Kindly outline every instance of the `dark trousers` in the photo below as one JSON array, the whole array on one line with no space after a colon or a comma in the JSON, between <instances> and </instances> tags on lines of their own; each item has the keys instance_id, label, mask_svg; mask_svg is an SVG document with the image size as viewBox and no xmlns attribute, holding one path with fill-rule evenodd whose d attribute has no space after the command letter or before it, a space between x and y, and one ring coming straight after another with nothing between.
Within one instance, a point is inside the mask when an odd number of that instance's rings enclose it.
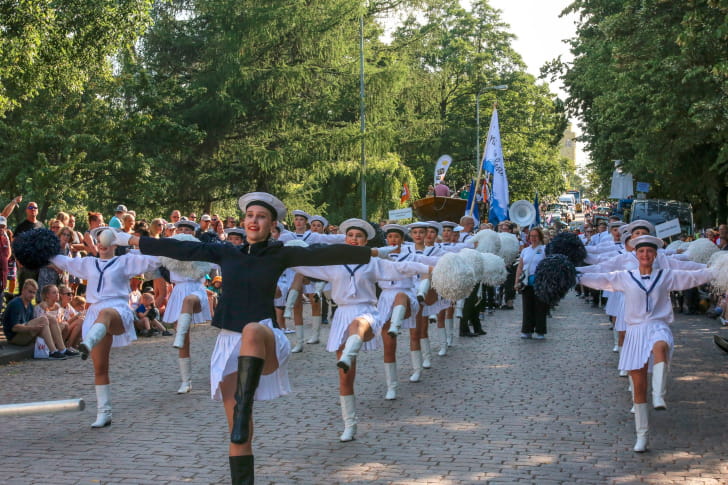
<instances>
[{"instance_id":1,"label":"dark trousers","mask_svg":"<svg viewBox=\"0 0 728 485\"><path fill-rule=\"evenodd\" d=\"M503 286L504 288L504 297L506 302L511 301L515 299L516 292L514 288L515 284L515 279L517 267L512 265L507 267L507 271L508 275L506 280Z\"/></svg>"},{"instance_id":2,"label":"dark trousers","mask_svg":"<svg viewBox=\"0 0 728 485\"><path fill-rule=\"evenodd\" d=\"M479 313L478 306L478 289L479 285L475 285L469 296L465 300L463 310L463 316L461 320L461 333L470 333L468 324L472 324L474 332L482 332L482 328L478 313Z\"/></svg>"},{"instance_id":3,"label":"dark trousers","mask_svg":"<svg viewBox=\"0 0 728 485\"><path fill-rule=\"evenodd\" d=\"M691 313L695 313L698 311L700 299L698 289L697 287L686 290L683 290L682 295L683 293L684 303L687 307L687 312Z\"/></svg>"},{"instance_id":4,"label":"dark trousers","mask_svg":"<svg viewBox=\"0 0 728 485\"><path fill-rule=\"evenodd\" d=\"M531 333L535 332L541 334L546 334L546 321L548 309L548 305L537 298L535 295L533 287L526 285L522 292L523 317L522 322L522 333Z\"/></svg>"},{"instance_id":5,"label":"dark trousers","mask_svg":"<svg viewBox=\"0 0 728 485\"><path fill-rule=\"evenodd\" d=\"M495 299L496 289L492 286L482 285L481 299L478 305L478 311L483 311L487 308L495 308L496 303ZM476 286L476 294L477 292L477 284Z\"/></svg>"},{"instance_id":6,"label":"dark trousers","mask_svg":"<svg viewBox=\"0 0 728 485\"><path fill-rule=\"evenodd\" d=\"M18 269L17 274L17 283L16 288L22 292L24 282L28 279L32 279L38 282L39 270L31 270L24 267Z\"/></svg>"}]
</instances>

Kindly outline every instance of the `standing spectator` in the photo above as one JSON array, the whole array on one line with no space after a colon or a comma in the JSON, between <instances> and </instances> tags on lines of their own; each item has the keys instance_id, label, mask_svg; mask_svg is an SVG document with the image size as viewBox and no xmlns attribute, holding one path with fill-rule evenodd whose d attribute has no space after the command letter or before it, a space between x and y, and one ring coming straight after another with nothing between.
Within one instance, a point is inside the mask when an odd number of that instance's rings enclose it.
<instances>
[{"instance_id":1,"label":"standing spectator","mask_svg":"<svg viewBox=\"0 0 728 485\"><path fill-rule=\"evenodd\" d=\"M170 222L174 224L176 224L181 218L181 214L179 210L172 210L170 214Z\"/></svg>"},{"instance_id":2,"label":"standing spectator","mask_svg":"<svg viewBox=\"0 0 728 485\"><path fill-rule=\"evenodd\" d=\"M22 202L22 195L18 195L20 196L17 196L8 203L0 214L2 216L7 218L13 211L15 207L19 207L20 202Z\"/></svg>"},{"instance_id":3,"label":"standing spectator","mask_svg":"<svg viewBox=\"0 0 728 485\"><path fill-rule=\"evenodd\" d=\"M208 214L204 214L201 216L199 229L198 231L200 234L208 231L211 230L211 226L212 220L211 216Z\"/></svg>"},{"instance_id":4,"label":"standing spectator","mask_svg":"<svg viewBox=\"0 0 728 485\"><path fill-rule=\"evenodd\" d=\"M528 238L530 245L521 251L521 255L516 274L516 281L514 288L522 290L522 304L523 310L521 338L528 339L532 338L532 333L536 333L535 339L544 339L546 332L546 321L548 306L535 296L533 284L535 279L535 269L545 256L544 236L541 228L534 228L529 231ZM523 283L520 282L523 277Z\"/></svg>"},{"instance_id":5,"label":"standing spectator","mask_svg":"<svg viewBox=\"0 0 728 485\"><path fill-rule=\"evenodd\" d=\"M84 235L84 241L85 249L89 255L93 256L97 256L98 250L94 239L91 235L91 230L104 225L103 217L100 213L96 212L88 212L88 221L89 229Z\"/></svg>"},{"instance_id":6,"label":"standing spectator","mask_svg":"<svg viewBox=\"0 0 728 485\"><path fill-rule=\"evenodd\" d=\"M26 207L26 219L17 226L14 232L14 237L16 237L24 232L37 228L45 227L41 222L37 220L37 216L39 208L37 202L29 202ZM17 283L20 288L22 288L26 279L32 279L37 281L38 277L38 270L30 270L19 265L18 264L17 279Z\"/></svg>"},{"instance_id":7,"label":"standing spectator","mask_svg":"<svg viewBox=\"0 0 728 485\"><path fill-rule=\"evenodd\" d=\"M722 250L728 250L728 224L721 224L718 228L718 237L715 241L716 245Z\"/></svg>"},{"instance_id":8,"label":"standing spectator","mask_svg":"<svg viewBox=\"0 0 728 485\"><path fill-rule=\"evenodd\" d=\"M9 274L9 261L12 255L11 243L9 234L7 232L7 220L5 216L0 216L0 311L5 305L4 293Z\"/></svg>"},{"instance_id":9,"label":"standing spectator","mask_svg":"<svg viewBox=\"0 0 728 485\"><path fill-rule=\"evenodd\" d=\"M69 214L69 217L67 227L71 230L72 234L71 244L76 247L73 247L74 253L78 251L83 250L83 248L79 246L83 245L83 236L80 232L75 229L76 219L75 214Z\"/></svg>"},{"instance_id":10,"label":"standing spectator","mask_svg":"<svg viewBox=\"0 0 728 485\"><path fill-rule=\"evenodd\" d=\"M8 342L14 345L23 346L29 345L35 342L35 338L39 336L44 339L49 350L49 358L55 360L67 359L66 350L56 321L51 322L48 317L44 315L34 318L34 309L32 301L36 294L38 286L35 280L27 279L22 287L21 294L9 303L2 320L4 332Z\"/></svg>"},{"instance_id":11,"label":"standing spectator","mask_svg":"<svg viewBox=\"0 0 728 485\"><path fill-rule=\"evenodd\" d=\"M115 214L109 221L109 227L120 228L122 227L122 221L124 216L128 211L126 206L120 204L116 207Z\"/></svg>"},{"instance_id":12,"label":"standing spectator","mask_svg":"<svg viewBox=\"0 0 728 485\"><path fill-rule=\"evenodd\" d=\"M149 236L153 238L157 239L161 237L164 229L164 221L160 218L154 218L151 222L149 229Z\"/></svg>"},{"instance_id":13,"label":"standing spectator","mask_svg":"<svg viewBox=\"0 0 728 485\"><path fill-rule=\"evenodd\" d=\"M135 231L133 231L135 223L135 216L128 212L122 216L122 226L121 228L123 232L131 234Z\"/></svg>"},{"instance_id":14,"label":"standing spectator","mask_svg":"<svg viewBox=\"0 0 728 485\"><path fill-rule=\"evenodd\" d=\"M434 195L440 197L449 197L450 195L450 190L448 186L444 184L443 180L439 180L434 188Z\"/></svg>"}]
</instances>

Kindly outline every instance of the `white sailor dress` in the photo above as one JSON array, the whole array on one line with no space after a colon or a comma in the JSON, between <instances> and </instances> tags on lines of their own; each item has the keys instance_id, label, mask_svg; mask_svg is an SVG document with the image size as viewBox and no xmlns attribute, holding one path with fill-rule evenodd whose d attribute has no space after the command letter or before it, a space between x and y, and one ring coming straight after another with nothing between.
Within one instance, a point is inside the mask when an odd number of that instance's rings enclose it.
<instances>
[{"instance_id":1,"label":"white sailor dress","mask_svg":"<svg viewBox=\"0 0 728 485\"><path fill-rule=\"evenodd\" d=\"M191 294L197 296L201 308L200 312L194 313L192 323L198 324L210 321L212 318L207 295L207 291L201 279L196 279L187 277L170 270L170 282L174 284L173 289L169 297L162 320L166 323L173 323L177 321L182 309L184 298Z\"/></svg>"},{"instance_id":2,"label":"white sailor dress","mask_svg":"<svg viewBox=\"0 0 728 485\"><path fill-rule=\"evenodd\" d=\"M354 265L340 265L309 267L295 267L296 271L306 276L332 282L332 298L337 304L337 310L332 321L326 351L333 352L339 350L349 336L349 326L355 318L364 318L370 325L375 338L363 344L362 350L367 351L381 349L381 328L385 322L378 315L375 283L379 280L398 280L410 278L417 274L428 274L429 266L414 262L396 262L380 259L372 259L369 263Z\"/></svg>"},{"instance_id":3,"label":"white sailor dress","mask_svg":"<svg viewBox=\"0 0 728 485\"><path fill-rule=\"evenodd\" d=\"M639 270L620 271L608 273L596 273L584 274L581 278L582 284L594 288L621 291L624 295L624 319L627 325L627 331L619 363L619 369L627 371L641 369L648 362L650 371L653 363L652 348L657 341L667 342L669 349L669 359L671 359L674 343L669 326L674 320L670 292L692 288L708 282L712 277L712 272L708 269L688 271L690 270L653 269L651 275L640 275Z\"/></svg>"},{"instance_id":4,"label":"white sailor dress","mask_svg":"<svg viewBox=\"0 0 728 485\"><path fill-rule=\"evenodd\" d=\"M385 323L390 320L396 296L399 293L403 293L407 296L410 306L410 316L406 318L402 321L401 327L407 329L416 328L416 316L420 306L416 296L415 286L416 288L415 277L398 280L379 280L377 283L381 290L377 304L377 311L382 322ZM389 253L389 260L396 262L413 261L415 254L410 248L403 246L400 253Z\"/></svg>"},{"instance_id":5,"label":"white sailor dress","mask_svg":"<svg viewBox=\"0 0 728 485\"><path fill-rule=\"evenodd\" d=\"M123 334L113 336L112 348L128 345L137 338L134 326L134 314L129 304L129 281L132 277L158 268L161 264L156 257L130 253L104 260L95 257L71 258L62 255L58 255L51 258L51 262L59 268L87 281L86 299L91 305L88 309L82 327L82 335L84 339L91 326L95 323L100 312L105 309L115 309L121 318L124 330Z\"/></svg>"}]
</instances>

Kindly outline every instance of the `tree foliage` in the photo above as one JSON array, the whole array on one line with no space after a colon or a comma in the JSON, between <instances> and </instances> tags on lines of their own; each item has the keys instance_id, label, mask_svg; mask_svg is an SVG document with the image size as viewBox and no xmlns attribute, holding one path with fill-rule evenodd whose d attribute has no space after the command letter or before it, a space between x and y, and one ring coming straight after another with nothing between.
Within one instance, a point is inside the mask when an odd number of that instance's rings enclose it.
<instances>
[{"instance_id":1,"label":"tree foliage","mask_svg":"<svg viewBox=\"0 0 728 485\"><path fill-rule=\"evenodd\" d=\"M604 194L609 183L615 159L623 160L625 167L639 180L651 183L653 189L649 195L691 201L706 223L714 222L717 215L723 222L728 214L726 209L728 164L726 92L728 85L728 3L724 1L698 0L687 2L667 2L655 0L627 0L619 2L604 0L576 0L569 8L581 15L576 37L570 42L576 59L569 65L556 66L553 72L561 71L570 96L567 102L570 111L583 119L584 137Z\"/></svg>"},{"instance_id":2,"label":"tree foliage","mask_svg":"<svg viewBox=\"0 0 728 485\"><path fill-rule=\"evenodd\" d=\"M370 218L385 217L387 210L398 207L401 185L407 182L416 196L430 183L435 160L447 152L457 161L448 178L453 186L465 183L474 175L476 136L475 107L478 94L481 106L481 142L486 139L491 102L498 100L505 157L513 197L531 199L537 190L545 194L560 192L570 168L559 158L557 144L566 124L562 107L546 87L527 74L519 56L511 47L512 36L486 0L474 1L467 11L454 0L303 1L217 0L128 0L112 2L64 2L62 7L40 1L20 2L27 11L9 18L18 25L26 25L26 38L10 30L1 35L11 48L0 50L4 119L0 121L0 148L6 161L0 169L1 193L8 197L20 192L39 201L44 211L85 207L107 213L116 203L125 203L147 218L174 208L199 211L233 208L239 194L255 189L274 192L291 205L322 213L335 220L360 214L361 142L367 158L367 207ZM359 18L364 22L366 132L360 132L359 67ZM413 12L386 42L382 16L407 8ZM25 67L15 70L10 52L32 44L47 54L29 55ZM484 88L507 83L510 90L496 93Z\"/></svg>"}]
</instances>

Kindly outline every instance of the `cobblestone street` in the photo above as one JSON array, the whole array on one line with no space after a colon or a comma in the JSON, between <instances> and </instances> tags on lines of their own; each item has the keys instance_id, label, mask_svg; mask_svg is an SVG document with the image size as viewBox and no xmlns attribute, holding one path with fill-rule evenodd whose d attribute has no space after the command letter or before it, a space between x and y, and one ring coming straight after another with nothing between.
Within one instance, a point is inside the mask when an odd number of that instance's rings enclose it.
<instances>
[{"instance_id":1,"label":"cobblestone street","mask_svg":"<svg viewBox=\"0 0 728 485\"><path fill-rule=\"evenodd\" d=\"M334 354L325 352L323 344L305 346L303 354L293 354L289 366L294 393L275 401L255 403L256 433L254 441L257 483L359 484L582 483L724 484L728 475L728 421L726 417L728 356L715 347L711 339L720 324L703 316L678 316L673 328L677 348L668 381L668 411L650 413L650 452L633 454L634 426L626 378L618 378L607 317L571 293L553 313L546 341L520 340L520 306L485 318L486 337L459 339L446 357L436 356L439 342L432 326L433 366L419 383L409 383L410 368L407 336L400 336L398 354L400 387L397 401L384 401L385 385L381 351L360 354L357 379L358 434L355 442L339 443L342 429ZM176 351L170 338L144 338L129 347L111 351L113 423L108 429L91 430L96 407L91 363L75 359L57 362L31 360L0 367L0 403L82 398L88 403L84 412L1 419L2 483L154 484L167 483L214 484L229 482L226 426L222 405L209 399L209 358L217 331L206 325L193 329L193 393L175 395L179 382Z\"/></svg>"}]
</instances>

